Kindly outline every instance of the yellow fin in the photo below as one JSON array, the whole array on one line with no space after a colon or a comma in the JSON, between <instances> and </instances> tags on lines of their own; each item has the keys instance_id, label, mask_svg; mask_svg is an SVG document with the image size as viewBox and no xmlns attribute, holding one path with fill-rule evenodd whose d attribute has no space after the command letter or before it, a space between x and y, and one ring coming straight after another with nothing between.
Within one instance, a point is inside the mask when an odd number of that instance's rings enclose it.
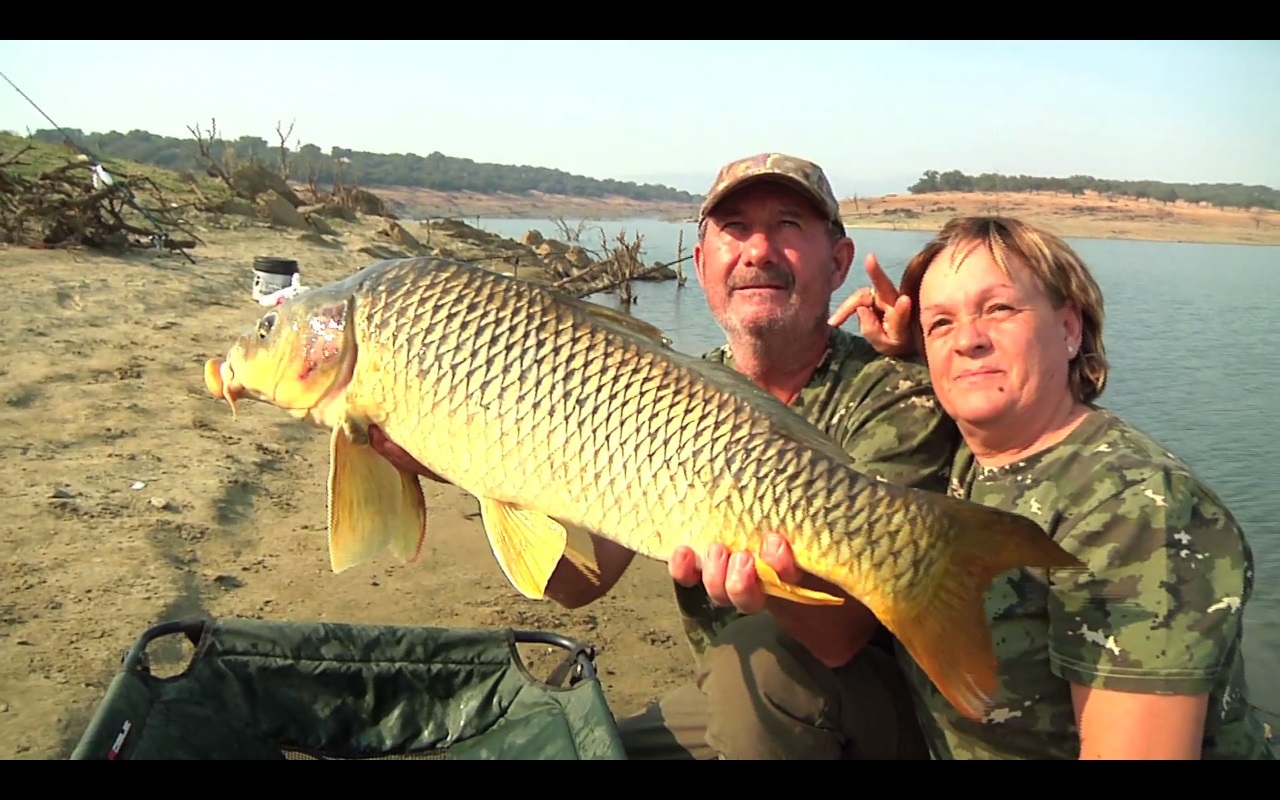
<instances>
[{"instance_id":1,"label":"yellow fin","mask_svg":"<svg viewBox=\"0 0 1280 800\"><path fill-rule=\"evenodd\" d=\"M820 591L806 589L783 582L777 574L764 560L757 556L755 560L756 569L762 583L765 594L775 597L807 605L843 605L843 599Z\"/></svg>"},{"instance_id":2,"label":"yellow fin","mask_svg":"<svg viewBox=\"0 0 1280 800\"><path fill-rule=\"evenodd\" d=\"M839 463L852 466L853 462L849 454L821 429L789 407L776 397L728 365L702 357L678 355L683 363L720 390L740 398L751 404L755 411L768 415L777 433L818 451Z\"/></svg>"},{"instance_id":3,"label":"yellow fin","mask_svg":"<svg viewBox=\"0 0 1280 800\"><path fill-rule=\"evenodd\" d=\"M998 685L997 662L984 604L986 591L995 577L1018 568L1035 567L1078 572L1087 569L1081 561L1058 545L1039 525L1024 516L939 495L935 500L942 505L942 516L954 517L951 541L938 544L946 551L934 573L924 577L930 589L922 604L907 605L894 598L869 594L871 609L893 633L942 694L959 712L976 721L984 718Z\"/></svg>"},{"instance_id":4,"label":"yellow fin","mask_svg":"<svg viewBox=\"0 0 1280 800\"><path fill-rule=\"evenodd\" d=\"M557 298L563 303L567 297L570 305L576 306L599 321L651 340L656 343L669 348L672 342L659 328L627 313L587 300L565 294L563 298Z\"/></svg>"},{"instance_id":5,"label":"yellow fin","mask_svg":"<svg viewBox=\"0 0 1280 800\"><path fill-rule=\"evenodd\" d=\"M563 556L579 573L594 585L600 585L600 570L597 560L595 545L590 532L575 525L558 522L566 531L566 543Z\"/></svg>"},{"instance_id":6,"label":"yellow fin","mask_svg":"<svg viewBox=\"0 0 1280 800\"><path fill-rule=\"evenodd\" d=\"M369 444L353 434L348 422L334 426L331 437L329 488L329 546L331 567L335 573L363 563L387 549L406 562L417 561L425 537L426 517L425 502L417 475L400 470L375 451Z\"/></svg>"},{"instance_id":7,"label":"yellow fin","mask_svg":"<svg viewBox=\"0 0 1280 800\"><path fill-rule=\"evenodd\" d=\"M574 526L568 527L545 515L490 498L478 498L484 527L496 560L511 584L525 596L534 599L544 599L546 586L563 555L585 575L598 583L600 569L595 564L594 547L585 531Z\"/></svg>"}]
</instances>

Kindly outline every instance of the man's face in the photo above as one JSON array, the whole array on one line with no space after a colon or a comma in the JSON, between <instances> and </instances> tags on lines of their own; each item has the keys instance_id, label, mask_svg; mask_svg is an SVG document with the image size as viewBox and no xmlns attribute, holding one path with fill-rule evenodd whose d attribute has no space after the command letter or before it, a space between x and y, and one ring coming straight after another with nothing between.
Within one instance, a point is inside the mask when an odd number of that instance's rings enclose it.
<instances>
[{"instance_id":1,"label":"man's face","mask_svg":"<svg viewBox=\"0 0 1280 800\"><path fill-rule=\"evenodd\" d=\"M831 295L845 280L854 254L853 242L845 236L833 242L828 223L804 195L782 184L763 181L744 186L721 201L708 216L705 237L693 248L696 270L714 318L731 335L758 336L789 332L803 336L828 320Z\"/></svg>"}]
</instances>

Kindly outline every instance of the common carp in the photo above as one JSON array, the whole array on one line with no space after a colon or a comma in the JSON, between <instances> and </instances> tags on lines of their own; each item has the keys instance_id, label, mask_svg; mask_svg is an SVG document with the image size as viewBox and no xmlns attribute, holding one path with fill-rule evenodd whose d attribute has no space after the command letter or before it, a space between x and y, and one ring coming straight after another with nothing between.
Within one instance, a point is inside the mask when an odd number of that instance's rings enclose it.
<instances>
[{"instance_id":1,"label":"common carp","mask_svg":"<svg viewBox=\"0 0 1280 800\"><path fill-rule=\"evenodd\" d=\"M416 560L425 536L426 510L418 476L429 472L476 497L494 555L514 587L527 597L538 599L563 556L587 576L597 576L590 531L652 559L667 560L679 544L703 553L711 541L755 553L770 530L786 535L801 568L839 587L866 605L895 635L958 711L981 719L996 687L996 662L984 611L984 592L997 574L1020 567L1083 569L1083 565L1025 517L929 492L913 490L865 476L826 434L731 368L676 351L657 329L621 312L476 266L432 257L375 262L345 279L300 294L261 316L255 328L234 342L225 359L206 362L206 388L232 406L246 398L275 405L302 421L331 431L328 520L331 567L339 572L389 549L404 560ZM763 560L756 561L768 594L806 604L839 604L843 599L783 583ZM374 448L373 435L392 441L418 464L385 458Z\"/></svg>"}]
</instances>

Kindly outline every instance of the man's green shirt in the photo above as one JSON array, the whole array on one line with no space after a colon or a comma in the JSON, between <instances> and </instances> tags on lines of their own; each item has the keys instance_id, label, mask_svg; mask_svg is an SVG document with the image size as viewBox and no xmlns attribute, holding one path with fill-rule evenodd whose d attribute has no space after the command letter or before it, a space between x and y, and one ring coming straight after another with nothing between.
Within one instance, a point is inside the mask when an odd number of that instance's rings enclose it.
<instances>
[{"instance_id":1,"label":"man's green shirt","mask_svg":"<svg viewBox=\"0 0 1280 800\"><path fill-rule=\"evenodd\" d=\"M882 356L863 338L835 328L827 352L811 378L791 404L792 409L824 431L849 453L857 469L867 475L919 489L945 492L950 466L960 438L954 422L943 412L933 393L927 369L919 359L905 360ZM703 587L685 588L675 583L677 599L691 648L698 658L721 628L740 615L735 610L712 607ZM705 358L733 367L733 354L727 345L704 354Z\"/></svg>"}]
</instances>

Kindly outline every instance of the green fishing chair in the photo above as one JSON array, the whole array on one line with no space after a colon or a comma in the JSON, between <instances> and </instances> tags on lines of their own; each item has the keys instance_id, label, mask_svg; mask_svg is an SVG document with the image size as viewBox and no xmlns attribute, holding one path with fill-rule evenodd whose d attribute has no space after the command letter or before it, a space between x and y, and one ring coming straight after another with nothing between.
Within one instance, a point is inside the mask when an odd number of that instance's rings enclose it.
<instances>
[{"instance_id":1,"label":"green fishing chair","mask_svg":"<svg viewBox=\"0 0 1280 800\"><path fill-rule=\"evenodd\" d=\"M625 759L625 754L594 668L594 650L555 633L501 629L462 629L268 621L228 618L169 621L147 630L130 649L70 760L211 759L289 760L296 759ZM184 671L169 678L152 674L147 647L174 634L185 635L195 651ZM516 646L523 643L563 648L566 657L545 681L534 678Z\"/></svg>"}]
</instances>

